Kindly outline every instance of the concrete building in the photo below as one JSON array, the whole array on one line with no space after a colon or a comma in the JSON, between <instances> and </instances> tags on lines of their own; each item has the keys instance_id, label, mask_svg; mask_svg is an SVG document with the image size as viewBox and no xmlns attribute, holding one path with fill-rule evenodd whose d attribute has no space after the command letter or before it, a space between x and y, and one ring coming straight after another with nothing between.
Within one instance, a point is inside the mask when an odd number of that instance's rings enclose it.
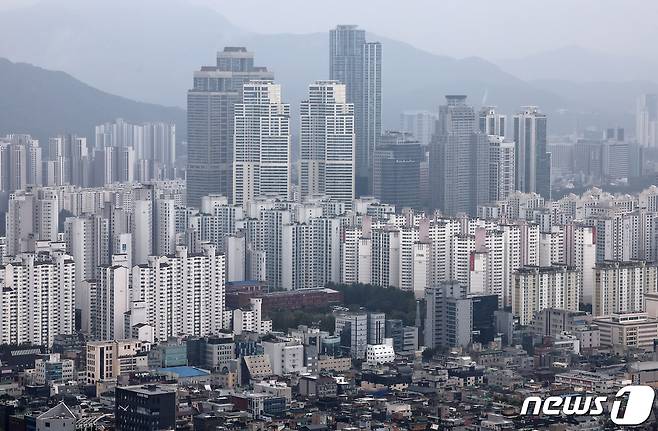
<instances>
[{"instance_id":1,"label":"concrete building","mask_svg":"<svg viewBox=\"0 0 658 431\"><path fill-rule=\"evenodd\" d=\"M346 102L354 105L356 142L355 172L356 176L355 189L357 196L370 195L372 188L372 157L381 135L381 99L382 83L381 79L382 57L382 45L378 42L366 42L365 31L360 29L353 25L340 25L330 31L329 38L329 79L344 83L346 87Z\"/></svg>"},{"instance_id":2,"label":"concrete building","mask_svg":"<svg viewBox=\"0 0 658 431\"><path fill-rule=\"evenodd\" d=\"M466 104L466 96L450 95L446 97L446 105L441 105L437 131L430 148L430 183L432 207L442 210L446 215L455 215L459 213L476 214L478 205L482 205L489 201L490 185L490 155L488 137L479 131L474 109Z\"/></svg>"},{"instance_id":3,"label":"concrete building","mask_svg":"<svg viewBox=\"0 0 658 431\"><path fill-rule=\"evenodd\" d=\"M654 345L654 341L658 336L658 320L648 316L646 313L639 312L635 313L614 313L608 316L602 316L593 320L593 324L598 325L600 332L600 340L601 346L612 348L618 351L622 352L633 348L647 350L652 350Z\"/></svg>"},{"instance_id":4,"label":"concrete building","mask_svg":"<svg viewBox=\"0 0 658 431\"><path fill-rule=\"evenodd\" d=\"M105 341L89 342L86 347L86 380L87 384L94 385L100 382L116 379L119 375L131 372L148 370L148 346L137 340L121 340L117 341Z\"/></svg>"},{"instance_id":5,"label":"concrete building","mask_svg":"<svg viewBox=\"0 0 658 431\"><path fill-rule=\"evenodd\" d=\"M162 340L182 334L203 336L220 332L223 328L224 303L225 299L224 283L225 277L225 265L224 256L217 253L215 245L203 244L201 253L197 254L189 253L185 247L177 247L175 256L150 256L147 264L134 266L132 271L133 301L144 301L147 305L146 323L154 327L156 339Z\"/></svg>"},{"instance_id":6,"label":"concrete building","mask_svg":"<svg viewBox=\"0 0 658 431\"><path fill-rule=\"evenodd\" d=\"M631 261L627 262L605 262L596 264L593 303L593 308L592 312L594 316L606 316L615 313L638 312L645 310L645 295L649 293L655 293L657 289L658 275L658 268L655 264L651 264L644 261Z\"/></svg>"},{"instance_id":7,"label":"concrete building","mask_svg":"<svg viewBox=\"0 0 658 431\"><path fill-rule=\"evenodd\" d=\"M317 81L310 85L308 99L301 103L301 131L300 135L301 149L300 171L299 175L302 198L315 195L325 195L332 199L344 202L350 207L355 196L354 192L355 144L354 103L347 103L346 85L335 81Z\"/></svg>"},{"instance_id":8,"label":"concrete building","mask_svg":"<svg viewBox=\"0 0 658 431\"><path fill-rule=\"evenodd\" d=\"M547 267L534 267L526 266L516 271L514 279L512 310L515 316L519 316L519 324L524 325L530 324L536 313L546 308L557 308L567 310L578 310L580 297L582 288L580 275L575 268L559 265Z\"/></svg>"},{"instance_id":9,"label":"concrete building","mask_svg":"<svg viewBox=\"0 0 658 431\"><path fill-rule=\"evenodd\" d=\"M296 373L304 371L304 346L298 342L292 339L275 339L273 340L266 340L262 342L264 353L269 359L272 369L272 374L277 375Z\"/></svg>"},{"instance_id":10,"label":"concrete building","mask_svg":"<svg viewBox=\"0 0 658 431\"><path fill-rule=\"evenodd\" d=\"M282 103L281 86L268 81L249 81L243 85L242 102L235 105L233 183L234 190L233 203L242 206L258 197L275 197L288 199L290 195L291 171L291 150L290 105Z\"/></svg>"},{"instance_id":11,"label":"concrete building","mask_svg":"<svg viewBox=\"0 0 658 431\"><path fill-rule=\"evenodd\" d=\"M36 359L34 364L35 370L35 384L42 386L50 386L55 383L65 383L73 380L77 380L75 373L74 361L71 359L62 359L59 353L43 354Z\"/></svg>"},{"instance_id":12,"label":"concrete building","mask_svg":"<svg viewBox=\"0 0 658 431\"><path fill-rule=\"evenodd\" d=\"M495 135L489 135L490 165L490 179L489 202L494 202L500 200L505 199L516 190L515 185L516 174L515 173L515 146L514 142L506 140L503 136Z\"/></svg>"},{"instance_id":13,"label":"concrete building","mask_svg":"<svg viewBox=\"0 0 658 431\"><path fill-rule=\"evenodd\" d=\"M637 97L636 108L636 139L641 146L648 147L654 147L658 146L658 95L654 94L644 94Z\"/></svg>"},{"instance_id":14,"label":"concrete building","mask_svg":"<svg viewBox=\"0 0 658 431\"><path fill-rule=\"evenodd\" d=\"M52 189L44 188L30 189L19 190L9 195L8 209L6 215L6 225L7 255L14 256L22 252L34 251L34 241L58 241L58 227L60 206L57 193Z\"/></svg>"},{"instance_id":15,"label":"concrete building","mask_svg":"<svg viewBox=\"0 0 658 431\"><path fill-rule=\"evenodd\" d=\"M424 146L428 146L430 143L435 132L436 124L438 117L436 113L429 111L405 111L400 114L400 130L404 132L408 133L412 136Z\"/></svg>"},{"instance_id":16,"label":"concrete building","mask_svg":"<svg viewBox=\"0 0 658 431\"><path fill-rule=\"evenodd\" d=\"M125 332L124 318L130 307L130 271L127 266L117 265L103 265L98 268L96 295L93 301L95 313L91 318L91 333L96 340L118 340L130 338L131 334Z\"/></svg>"},{"instance_id":17,"label":"concrete building","mask_svg":"<svg viewBox=\"0 0 658 431\"><path fill-rule=\"evenodd\" d=\"M114 412L116 425L118 429L145 431L157 429L174 429L176 425L177 397L175 386L149 384L144 386L135 386L117 387L116 391Z\"/></svg>"},{"instance_id":18,"label":"concrete building","mask_svg":"<svg viewBox=\"0 0 658 431\"><path fill-rule=\"evenodd\" d=\"M0 266L1 303L0 320L0 331L2 343L13 344L31 343L38 345L51 346L57 334L73 334L75 322L74 284L75 276L75 264L69 255L64 253L64 244L47 244L47 249L39 253L26 253L18 255L7 264Z\"/></svg>"},{"instance_id":19,"label":"concrete building","mask_svg":"<svg viewBox=\"0 0 658 431\"><path fill-rule=\"evenodd\" d=\"M260 334L266 334L272 331L272 321L263 319L262 312L262 298L253 298L249 299L250 305L249 309L240 308L233 310L233 315L232 326L234 334L239 335L245 332L252 332Z\"/></svg>"},{"instance_id":20,"label":"concrete building","mask_svg":"<svg viewBox=\"0 0 658 431\"><path fill-rule=\"evenodd\" d=\"M426 297L427 308L425 326L425 346L430 348L443 347L465 347L472 342L473 322L473 307L472 300L467 297L467 288L455 280L440 283L440 285L429 288Z\"/></svg>"},{"instance_id":21,"label":"concrete building","mask_svg":"<svg viewBox=\"0 0 658 431\"><path fill-rule=\"evenodd\" d=\"M187 100L188 126L187 205L196 207L200 205L202 196L213 194L220 194L232 199L234 128L234 106L242 100L243 84L251 80L260 79L273 79L274 75L265 68L254 66L254 54L243 47L225 47L223 51L217 53L216 66L206 66L194 72L193 87L188 91Z\"/></svg>"},{"instance_id":22,"label":"concrete building","mask_svg":"<svg viewBox=\"0 0 658 431\"><path fill-rule=\"evenodd\" d=\"M370 365L380 365L393 362L395 359L395 352L392 343L392 339L386 339L384 344L368 344L366 351L366 362Z\"/></svg>"},{"instance_id":23,"label":"concrete building","mask_svg":"<svg viewBox=\"0 0 658 431\"><path fill-rule=\"evenodd\" d=\"M515 115L513 119L513 140L516 145L515 157L516 181L515 189L524 192L535 192L548 200L551 196L551 157L547 150L547 118L545 114L539 112L538 108L534 106L523 107L523 111Z\"/></svg>"}]
</instances>

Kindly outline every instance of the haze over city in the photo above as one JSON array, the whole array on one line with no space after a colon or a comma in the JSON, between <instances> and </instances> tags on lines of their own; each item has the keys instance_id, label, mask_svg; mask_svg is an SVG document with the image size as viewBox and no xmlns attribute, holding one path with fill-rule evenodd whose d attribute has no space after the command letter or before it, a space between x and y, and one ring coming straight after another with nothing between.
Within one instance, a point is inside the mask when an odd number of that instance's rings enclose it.
<instances>
[{"instance_id":1,"label":"haze over city","mask_svg":"<svg viewBox=\"0 0 658 431\"><path fill-rule=\"evenodd\" d=\"M655 391L658 386L658 60L656 53L658 3L646 1L426 1L240 2L233 0L4 0L0 5L0 430L146 430L536 430L655 429L657 418Z\"/></svg>"}]
</instances>

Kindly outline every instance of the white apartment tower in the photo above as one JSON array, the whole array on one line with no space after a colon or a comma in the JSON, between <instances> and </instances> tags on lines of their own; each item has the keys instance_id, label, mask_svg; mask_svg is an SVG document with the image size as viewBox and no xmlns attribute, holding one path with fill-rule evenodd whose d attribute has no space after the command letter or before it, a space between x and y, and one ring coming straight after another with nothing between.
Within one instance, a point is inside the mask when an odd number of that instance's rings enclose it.
<instances>
[{"instance_id":1,"label":"white apartment tower","mask_svg":"<svg viewBox=\"0 0 658 431\"><path fill-rule=\"evenodd\" d=\"M648 147L653 147L658 146L658 95L654 94L644 94L638 97L636 107L636 139L641 146Z\"/></svg>"},{"instance_id":2,"label":"white apartment tower","mask_svg":"<svg viewBox=\"0 0 658 431\"><path fill-rule=\"evenodd\" d=\"M0 266L0 294L2 298L1 305L0 327L1 343L8 344L30 343L51 347L56 334L74 334L75 318L74 295L75 264L70 256L58 250L53 249L44 253L25 253L18 256L10 263Z\"/></svg>"},{"instance_id":3,"label":"white apartment tower","mask_svg":"<svg viewBox=\"0 0 658 431\"><path fill-rule=\"evenodd\" d=\"M109 220L99 215L82 215L84 216L67 218L65 224L65 239L68 252L75 262L75 292L76 308L81 310L83 317L83 330L89 331L90 327L85 327L86 317L89 313L86 306L88 299L83 282L96 279L97 269L100 265L110 264L110 235Z\"/></svg>"},{"instance_id":4,"label":"white apartment tower","mask_svg":"<svg viewBox=\"0 0 658 431\"><path fill-rule=\"evenodd\" d=\"M355 195L355 135L354 104L346 102L346 86L336 81L317 81L309 86L309 96L301 105L301 142L300 183L302 196L323 195L350 205Z\"/></svg>"},{"instance_id":5,"label":"white apartment tower","mask_svg":"<svg viewBox=\"0 0 658 431\"><path fill-rule=\"evenodd\" d=\"M597 316L606 316L615 313L641 312L645 310L645 294L657 292L658 269L655 264L649 264L643 261L631 261L629 262L604 262L596 265L592 315Z\"/></svg>"},{"instance_id":6,"label":"white apartment tower","mask_svg":"<svg viewBox=\"0 0 658 431\"><path fill-rule=\"evenodd\" d=\"M121 340L131 338L131 334L125 332L125 327L124 323L125 313L129 310L130 292L130 271L127 266L117 265L103 265L98 268L97 288L95 302L95 308L96 312L92 319L93 322L91 326L94 338L98 340Z\"/></svg>"},{"instance_id":7,"label":"white apartment tower","mask_svg":"<svg viewBox=\"0 0 658 431\"><path fill-rule=\"evenodd\" d=\"M242 103L235 104L234 131L234 169L233 174L234 194L233 199L235 204L244 205L260 196L270 196L288 199L290 193L291 165L290 106L281 102L281 86L270 81L261 80L244 83Z\"/></svg>"},{"instance_id":8,"label":"white apartment tower","mask_svg":"<svg viewBox=\"0 0 658 431\"><path fill-rule=\"evenodd\" d=\"M555 308L574 311L579 310L579 301L581 294L581 278L579 272L574 268L558 265L548 267L528 266L516 270L513 291L512 311L519 319L520 325L529 325L536 313L546 308Z\"/></svg>"},{"instance_id":9,"label":"white apartment tower","mask_svg":"<svg viewBox=\"0 0 658 431\"><path fill-rule=\"evenodd\" d=\"M487 135L493 135L503 138L506 136L507 116L500 114L498 114L495 106L483 106L479 113L479 128L481 132Z\"/></svg>"},{"instance_id":10,"label":"white apartment tower","mask_svg":"<svg viewBox=\"0 0 658 431\"><path fill-rule=\"evenodd\" d=\"M144 301L147 305L147 323L155 327L155 336L160 340L165 340L169 337L181 334L203 336L217 333L223 329L225 264L224 255L217 254L215 245L202 244L202 254L192 254L184 247L177 247L175 256L149 256L148 263L133 267L132 274L133 291L132 295L133 301Z\"/></svg>"},{"instance_id":11,"label":"white apartment tower","mask_svg":"<svg viewBox=\"0 0 658 431\"><path fill-rule=\"evenodd\" d=\"M52 189L42 188L40 189L30 189L23 191L17 191L9 195L8 210L6 216L7 254L13 256L23 252L34 250L34 240L56 241L58 237L59 203L57 192Z\"/></svg>"},{"instance_id":12,"label":"white apartment tower","mask_svg":"<svg viewBox=\"0 0 658 431\"><path fill-rule=\"evenodd\" d=\"M515 191L515 146L514 142L505 140L503 136L489 135L490 165L490 202L494 202L500 200L504 200Z\"/></svg>"}]
</instances>

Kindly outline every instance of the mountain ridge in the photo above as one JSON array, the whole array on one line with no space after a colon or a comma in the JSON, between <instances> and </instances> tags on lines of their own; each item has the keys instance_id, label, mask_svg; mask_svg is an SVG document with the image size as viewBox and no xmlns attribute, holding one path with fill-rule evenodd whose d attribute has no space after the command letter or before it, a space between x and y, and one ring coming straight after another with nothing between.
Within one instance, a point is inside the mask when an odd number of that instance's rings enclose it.
<instances>
[{"instance_id":1,"label":"mountain ridge","mask_svg":"<svg viewBox=\"0 0 658 431\"><path fill-rule=\"evenodd\" d=\"M133 100L111 94L93 87L62 71L54 71L22 62L13 62L5 58L0 58L0 101L0 134L13 133L28 133L40 139L43 145L49 137L62 133L76 133L92 138L94 126L121 117L134 122L159 121L172 122L177 125L178 133L185 132L186 112L179 108L162 106Z\"/></svg>"}]
</instances>

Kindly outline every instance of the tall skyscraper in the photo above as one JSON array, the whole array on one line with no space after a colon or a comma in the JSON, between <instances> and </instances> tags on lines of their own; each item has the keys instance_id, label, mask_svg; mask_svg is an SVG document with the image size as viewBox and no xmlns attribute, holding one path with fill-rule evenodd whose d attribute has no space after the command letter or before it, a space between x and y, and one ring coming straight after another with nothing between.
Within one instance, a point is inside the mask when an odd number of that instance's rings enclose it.
<instances>
[{"instance_id":1,"label":"tall skyscraper","mask_svg":"<svg viewBox=\"0 0 658 431\"><path fill-rule=\"evenodd\" d=\"M401 132L387 131L382 137L373 157L373 196L384 202L393 204L400 208L407 207L418 208L421 204L421 166L425 160L425 147L408 133Z\"/></svg>"},{"instance_id":2,"label":"tall skyscraper","mask_svg":"<svg viewBox=\"0 0 658 431\"><path fill-rule=\"evenodd\" d=\"M546 199L551 199L551 157L547 150L547 118L545 114L540 113L538 108L534 106L523 107L523 111L514 116L514 141L516 145L516 190L524 192L536 192Z\"/></svg>"},{"instance_id":3,"label":"tall skyscraper","mask_svg":"<svg viewBox=\"0 0 658 431\"><path fill-rule=\"evenodd\" d=\"M507 198L511 194L515 191L515 146L514 142L506 140L503 136L495 135L489 135L490 155L490 194L489 201L493 202Z\"/></svg>"},{"instance_id":4,"label":"tall skyscraper","mask_svg":"<svg viewBox=\"0 0 658 431\"><path fill-rule=\"evenodd\" d=\"M330 31L330 79L339 81L345 84L347 88L347 102L354 104L356 136L356 195L370 194L372 189L372 157L381 133L381 70L382 48L380 42L366 42L365 31L359 29L354 25L340 25Z\"/></svg>"},{"instance_id":5,"label":"tall skyscraper","mask_svg":"<svg viewBox=\"0 0 658 431\"><path fill-rule=\"evenodd\" d=\"M234 105L242 100L243 84L253 79L273 79L273 75L266 68L254 66L254 54L241 47L226 47L223 51L218 53L216 66L207 66L194 73L194 86L188 92L188 134L187 201L188 205L198 207L202 196L213 194L221 194L232 198L232 188Z\"/></svg>"},{"instance_id":6,"label":"tall skyscraper","mask_svg":"<svg viewBox=\"0 0 658 431\"><path fill-rule=\"evenodd\" d=\"M636 113L636 139L641 146L650 147L658 146L658 95L654 94L643 94L637 98Z\"/></svg>"},{"instance_id":7,"label":"tall skyscraper","mask_svg":"<svg viewBox=\"0 0 658 431\"><path fill-rule=\"evenodd\" d=\"M354 159L355 145L354 122L354 105L346 102L346 85L334 81L317 81L309 86L309 98L301 103L301 146L300 179L302 197L314 195L326 195L333 199L351 204L354 197Z\"/></svg>"},{"instance_id":8,"label":"tall skyscraper","mask_svg":"<svg viewBox=\"0 0 658 431\"><path fill-rule=\"evenodd\" d=\"M476 122L476 115L474 109L466 104L466 95L448 95L446 98L447 104L440 107L439 117L436 134L430 149L430 187L433 206L449 215L460 213L475 214L479 205L489 201L489 164L490 162L488 137L479 131Z\"/></svg>"},{"instance_id":9,"label":"tall skyscraper","mask_svg":"<svg viewBox=\"0 0 658 431\"><path fill-rule=\"evenodd\" d=\"M261 80L244 83L242 103L235 105L234 139L233 200L235 204L242 205L261 196L274 196L288 200L290 191L291 171L290 106L281 102L281 86L270 81Z\"/></svg>"},{"instance_id":10,"label":"tall skyscraper","mask_svg":"<svg viewBox=\"0 0 658 431\"><path fill-rule=\"evenodd\" d=\"M489 135L505 136L506 130L506 116L496 112L496 108L493 106L486 106L481 108L479 115L479 128L482 133Z\"/></svg>"}]
</instances>

